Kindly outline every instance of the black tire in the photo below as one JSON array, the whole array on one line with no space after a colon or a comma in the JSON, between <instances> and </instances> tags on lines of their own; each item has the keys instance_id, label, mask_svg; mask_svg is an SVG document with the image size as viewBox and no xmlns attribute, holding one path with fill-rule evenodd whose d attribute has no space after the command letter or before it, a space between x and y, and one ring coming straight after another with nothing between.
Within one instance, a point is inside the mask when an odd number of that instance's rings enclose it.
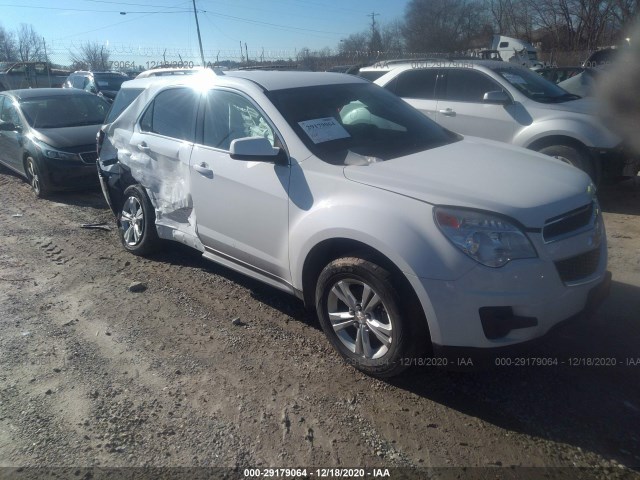
<instances>
[{"instance_id":1,"label":"black tire","mask_svg":"<svg viewBox=\"0 0 640 480\"><path fill-rule=\"evenodd\" d=\"M39 198L46 198L52 193L52 187L47 177L44 173L44 169L39 164L32 156L28 156L25 160L24 167L25 165L25 172L29 183L34 194Z\"/></svg>"},{"instance_id":2,"label":"black tire","mask_svg":"<svg viewBox=\"0 0 640 480\"><path fill-rule=\"evenodd\" d=\"M419 319L410 313L414 311L414 305L402 305L400 296L393 286L392 274L373 262L357 257L346 257L334 260L323 269L318 278L316 290L316 309L320 324L331 343L347 362L367 374L379 377L389 377L399 374L411 364L410 360L422 347L416 343L424 340L425 336L419 334L422 330L418 323ZM345 295L345 287L352 296L349 300ZM328 313L333 311L333 322ZM384 337L388 343L381 341ZM380 302L375 301L376 295ZM365 293L367 286L370 290Z\"/></svg>"},{"instance_id":3,"label":"black tire","mask_svg":"<svg viewBox=\"0 0 640 480\"><path fill-rule=\"evenodd\" d=\"M155 211L144 189L139 185L131 185L124 192L123 198L124 200L118 216L118 223L120 239L125 249L136 255L143 256L156 252L161 247L161 242L158 236L155 224Z\"/></svg>"},{"instance_id":4,"label":"black tire","mask_svg":"<svg viewBox=\"0 0 640 480\"><path fill-rule=\"evenodd\" d=\"M565 145L552 145L540 149L539 152L559 159L576 167L582 170L589 175L596 186L599 183L601 174L597 164L588 152L583 148Z\"/></svg>"}]
</instances>

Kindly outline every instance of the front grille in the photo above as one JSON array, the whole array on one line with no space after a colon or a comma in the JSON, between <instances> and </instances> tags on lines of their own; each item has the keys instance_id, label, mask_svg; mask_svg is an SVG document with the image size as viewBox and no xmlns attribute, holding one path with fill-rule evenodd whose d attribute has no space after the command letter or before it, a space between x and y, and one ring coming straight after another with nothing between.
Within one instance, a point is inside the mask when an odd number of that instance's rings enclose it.
<instances>
[{"instance_id":1,"label":"front grille","mask_svg":"<svg viewBox=\"0 0 640 480\"><path fill-rule=\"evenodd\" d=\"M86 152L79 154L83 162L89 164L95 164L97 160L98 156L97 152L93 151L89 152Z\"/></svg>"},{"instance_id":2,"label":"front grille","mask_svg":"<svg viewBox=\"0 0 640 480\"><path fill-rule=\"evenodd\" d=\"M594 215L594 203L592 203L561 215L547 220L542 232L543 240L547 243L560 239L589 225Z\"/></svg>"},{"instance_id":3,"label":"front grille","mask_svg":"<svg viewBox=\"0 0 640 480\"><path fill-rule=\"evenodd\" d=\"M579 255L555 262L556 268L561 279L565 283L575 282L588 277L596 271L600 260L600 248L598 248Z\"/></svg>"}]
</instances>

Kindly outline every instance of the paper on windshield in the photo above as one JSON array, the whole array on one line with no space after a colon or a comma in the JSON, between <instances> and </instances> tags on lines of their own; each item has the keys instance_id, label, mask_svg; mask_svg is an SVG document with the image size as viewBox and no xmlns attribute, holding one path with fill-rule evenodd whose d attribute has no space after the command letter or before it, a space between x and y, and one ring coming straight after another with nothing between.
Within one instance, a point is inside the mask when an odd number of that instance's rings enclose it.
<instances>
[{"instance_id":1,"label":"paper on windshield","mask_svg":"<svg viewBox=\"0 0 640 480\"><path fill-rule=\"evenodd\" d=\"M326 118L322 118L298 122L298 123L306 133L312 141L316 144L350 137L349 133L344 128L334 117L328 117Z\"/></svg>"},{"instance_id":2,"label":"paper on windshield","mask_svg":"<svg viewBox=\"0 0 640 480\"><path fill-rule=\"evenodd\" d=\"M527 83L525 79L524 79L520 76L516 74L506 73L502 73L503 77L508 81L513 84L525 84Z\"/></svg>"}]
</instances>

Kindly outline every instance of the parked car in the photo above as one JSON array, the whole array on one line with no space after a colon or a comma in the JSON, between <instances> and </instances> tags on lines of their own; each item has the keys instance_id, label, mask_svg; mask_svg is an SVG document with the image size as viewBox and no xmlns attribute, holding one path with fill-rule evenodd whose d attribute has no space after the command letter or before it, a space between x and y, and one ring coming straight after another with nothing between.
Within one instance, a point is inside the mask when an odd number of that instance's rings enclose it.
<instances>
[{"instance_id":1,"label":"parked car","mask_svg":"<svg viewBox=\"0 0 640 480\"><path fill-rule=\"evenodd\" d=\"M616 61L624 47L620 48L615 46L613 47L609 47L598 50L592 52L583 63L583 67L587 68L591 68L603 65L607 65L612 63Z\"/></svg>"},{"instance_id":2,"label":"parked car","mask_svg":"<svg viewBox=\"0 0 640 480\"><path fill-rule=\"evenodd\" d=\"M330 342L346 360L367 373L382 376L395 375L426 353L435 352L447 365L451 354L494 351L541 337L559 323L595 305L608 291L606 236L593 185L586 174L554 158L479 138L466 139L436 124L390 92L355 76L337 73L236 71L204 80L186 76L172 84L151 84L111 123L103 127L99 145L98 169L104 196L115 214L123 247L135 255L147 255L159 248L161 238L192 246L207 258L303 299L315 311Z\"/></svg>"},{"instance_id":3,"label":"parked car","mask_svg":"<svg viewBox=\"0 0 640 480\"><path fill-rule=\"evenodd\" d=\"M542 76L553 83L557 84L572 77L581 73L585 70L583 67L546 67L535 70L536 73Z\"/></svg>"},{"instance_id":4,"label":"parked car","mask_svg":"<svg viewBox=\"0 0 640 480\"><path fill-rule=\"evenodd\" d=\"M8 91L0 93L0 162L26 178L37 196L44 197L54 190L97 186L95 138L109 107L108 102L85 91L54 88L41 88Z\"/></svg>"},{"instance_id":5,"label":"parked car","mask_svg":"<svg viewBox=\"0 0 640 480\"><path fill-rule=\"evenodd\" d=\"M123 73L110 71L101 72L83 71L76 71L70 75L63 84L63 88L71 88L82 89L102 97L107 101L111 103L120 87L123 82L129 80L129 77Z\"/></svg>"},{"instance_id":6,"label":"parked car","mask_svg":"<svg viewBox=\"0 0 640 480\"><path fill-rule=\"evenodd\" d=\"M29 88L56 87L61 87L68 74L65 70L53 68L47 62L0 62L0 91Z\"/></svg>"},{"instance_id":7,"label":"parked car","mask_svg":"<svg viewBox=\"0 0 640 480\"><path fill-rule=\"evenodd\" d=\"M598 117L598 103L592 99L582 99L577 95L569 93L529 69L506 62L482 61L454 61L441 60L390 65L386 73L374 82L393 92L443 126L455 132L509 143L562 159L586 172L598 184L603 170L608 177L635 176L640 169L640 159L626 153L621 139L610 131Z\"/></svg>"},{"instance_id":8,"label":"parked car","mask_svg":"<svg viewBox=\"0 0 640 480\"><path fill-rule=\"evenodd\" d=\"M568 92L585 97L590 97L596 94L596 85L610 69L608 65L603 64L599 66L585 69L580 73L558 83L559 86Z\"/></svg>"}]
</instances>

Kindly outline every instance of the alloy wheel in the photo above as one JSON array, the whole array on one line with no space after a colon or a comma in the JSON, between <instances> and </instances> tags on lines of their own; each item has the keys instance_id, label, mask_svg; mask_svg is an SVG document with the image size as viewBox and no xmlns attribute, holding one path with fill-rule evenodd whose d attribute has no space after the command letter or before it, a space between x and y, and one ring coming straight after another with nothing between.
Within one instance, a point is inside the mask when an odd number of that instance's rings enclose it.
<instances>
[{"instance_id":1,"label":"alloy wheel","mask_svg":"<svg viewBox=\"0 0 640 480\"><path fill-rule=\"evenodd\" d=\"M331 287L327 299L327 309L332 328L340 341L354 354L367 359L376 359L385 355L389 350L393 341L393 330L388 311L377 292L369 285L357 279L347 278L338 281Z\"/></svg>"},{"instance_id":2,"label":"alloy wheel","mask_svg":"<svg viewBox=\"0 0 640 480\"><path fill-rule=\"evenodd\" d=\"M142 240L144 227L144 214L142 206L139 201L135 196L130 196L125 201L122 209L120 221L124 240L129 246L135 246Z\"/></svg>"}]
</instances>

